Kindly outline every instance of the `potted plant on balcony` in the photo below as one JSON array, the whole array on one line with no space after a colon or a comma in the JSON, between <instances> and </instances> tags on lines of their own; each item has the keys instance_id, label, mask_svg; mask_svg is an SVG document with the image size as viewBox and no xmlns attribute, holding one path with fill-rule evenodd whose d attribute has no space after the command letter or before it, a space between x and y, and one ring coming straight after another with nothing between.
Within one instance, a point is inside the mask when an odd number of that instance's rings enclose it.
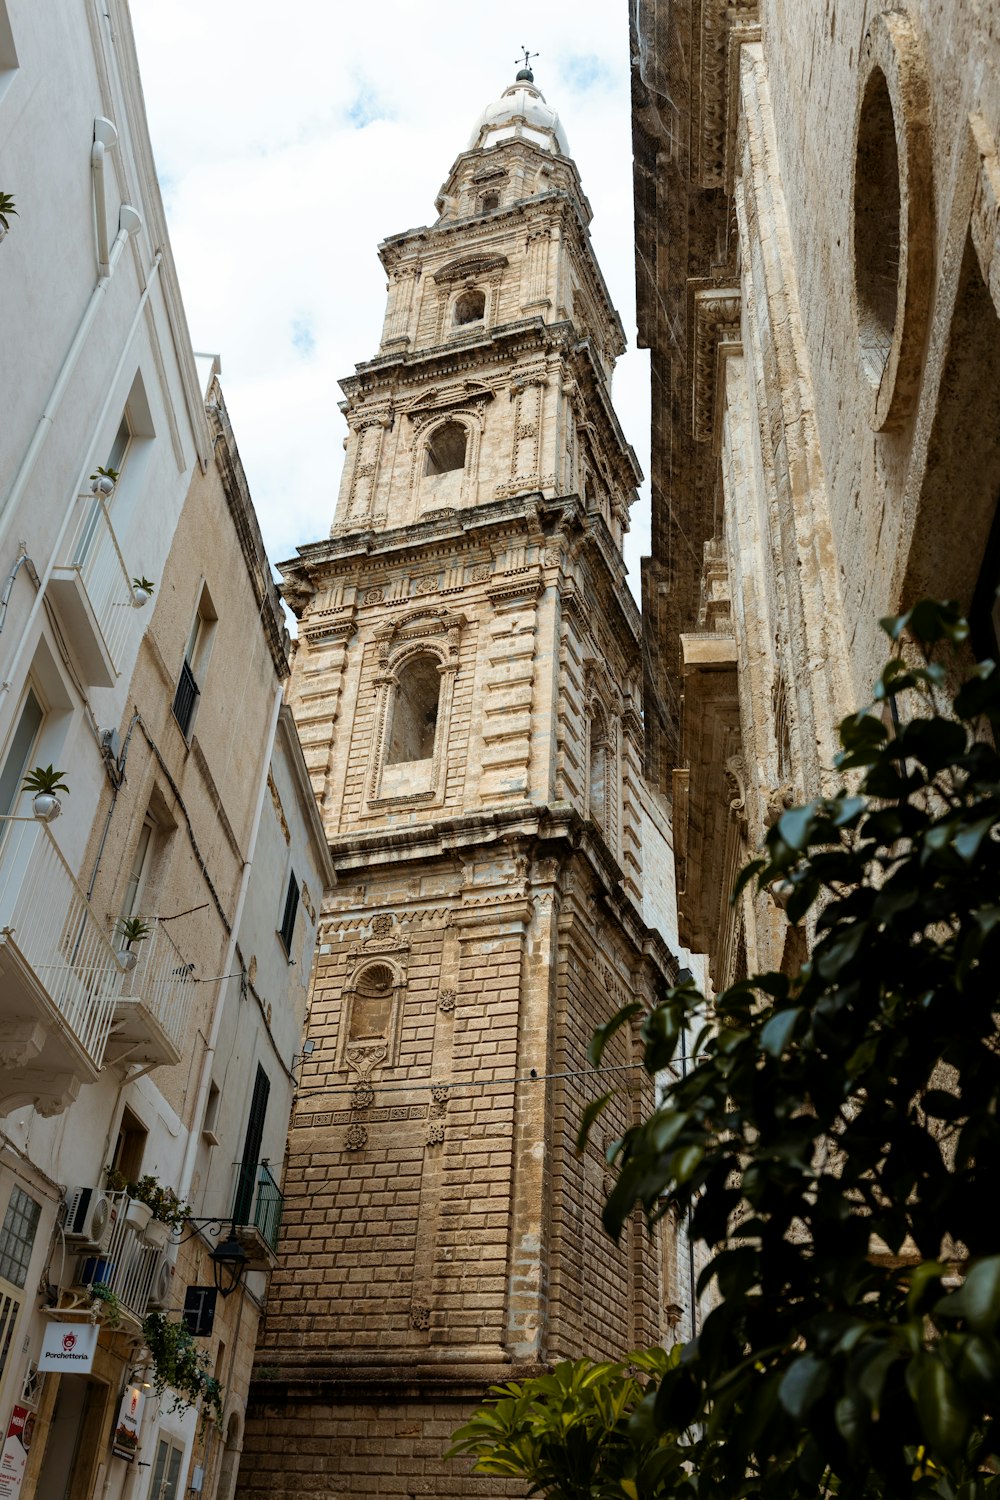
<instances>
[{"instance_id":1,"label":"potted plant on balcony","mask_svg":"<svg viewBox=\"0 0 1000 1500\"><path fill-rule=\"evenodd\" d=\"M171 1229L181 1224L190 1216L191 1206L183 1203L173 1189L162 1186L154 1176L146 1175L128 1186L128 1190L133 1199L149 1207L152 1213L142 1234L148 1245L162 1248L166 1245Z\"/></svg>"},{"instance_id":2,"label":"potted plant on balcony","mask_svg":"<svg viewBox=\"0 0 1000 1500\"><path fill-rule=\"evenodd\" d=\"M17 216L17 211L14 205L15 201L11 194L4 192L0 192L0 242L5 238L9 230L9 216Z\"/></svg>"},{"instance_id":3,"label":"potted plant on balcony","mask_svg":"<svg viewBox=\"0 0 1000 1500\"><path fill-rule=\"evenodd\" d=\"M44 822L51 822L60 815L62 804L58 793L69 795L69 788L64 779L65 772L56 770L51 764L47 767L36 767L26 775L22 783L22 790L33 793L33 811L36 818Z\"/></svg>"},{"instance_id":4,"label":"potted plant on balcony","mask_svg":"<svg viewBox=\"0 0 1000 1500\"><path fill-rule=\"evenodd\" d=\"M153 1388L159 1399L169 1390L173 1395L172 1411L178 1411L202 1401L206 1418L211 1412L216 1426L221 1426L222 1412L221 1385L209 1372L209 1360L206 1353L198 1349L193 1336L183 1322L172 1322L164 1313L151 1313L143 1321L143 1336L152 1357Z\"/></svg>"},{"instance_id":5,"label":"potted plant on balcony","mask_svg":"<svg viewBox=\"0 0 1000 1500\"><path fill-rule=\"evenodd\" d=\"M134 946L146 940L150 934L150 927L141 917L118 918L118 935L122 944L117 951L118 960L126 972L130 972L136 967L139 955Z\"/></svg>"},{"instance_id":6,"label":"potted plant on balcony","mask_svg":"<svg viewBox=\"0 0 1000 1500\"><path fill-rule=\"evenodd\" d=\"M97 469L90 477L91 490L94 495L106 498L112 494L116 483L119 477L119 472L113 468L105 468L99 465Z\"/></svg>"},{"instance_id":7,"label":"potted plant on balcony","mask_svg":"<svg viewBox=\"0 0 1000 1500\"><path fill-rule=\"evenodd\" d=\"M154 593L155 584L143 576L132 578L132 591L136 607L140 608L144 607Z\"/></svg>"},{"instance_id":8,"label":"potted plant on balcony","mask_svg":"<svg viewBox=\"0 0 1000 1500\"><path fill-rule=\"evenodd\" d=\"M103 1319L107 1327L113 1331L121 1326L122 1318L122 1310L120 1300L110 1286L103 1282L95 1282L90 1289L91 1297L96 1305L96 1310L103 1314Z\"/></svg>"}]
</instances>

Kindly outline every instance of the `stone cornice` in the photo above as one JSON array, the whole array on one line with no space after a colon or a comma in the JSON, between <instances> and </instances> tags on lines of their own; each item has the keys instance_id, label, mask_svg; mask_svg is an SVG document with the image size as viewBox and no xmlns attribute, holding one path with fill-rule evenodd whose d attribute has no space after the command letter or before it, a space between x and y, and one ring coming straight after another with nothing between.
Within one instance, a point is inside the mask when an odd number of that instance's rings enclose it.
<instances>
[{"instance_id":1,"label":"stone cornice","mask_svg":"<svg viewBox=\"0 0 1000 1500\"><path fill-rule=\"evenodd\" d=\"M419 389L426 386L441 387L440 401L449 400L448 386L455 387L455 397L509 388L509 369L535 357L563 358L589 409L588 415L599 421L608 456L615 466L617 482L626 491L632 491L642 480L642 471L617 419L603 371L591 341L581 338L571 322L546 323L538 316L484 330L464 344L440 345L421 351L393 351L356 367L356 374L339 382L347 399L340 408L355 426L371 420L390 426L393 410L416 410L427 399ZM459 389L457 382L472 382Z\"/></svg>"},{"instance_id":2,"label":"stone cornice","mask_svg":"<svg viewBox=\"0 0 1000 1500\"><path fill-rule=\"evenodd\" d=\"M290 669L288 658L289 638L282 614L278 591L274 583L245 473L236 443L218 377L213 377L206 399L211 428L216 439L213 445L216 466L222 479L227 504L259 611L261 623L277 676L281 679L288 677Z\"/></svg>"},{"instance_id":3,"label":"stone cornice","mask_svg":"<svg viewBox=\"0 0 1000 1500\"><path fill-rule=\"evenodd\" d=\"M723 187L731 193L734 173L739 50L744 42L758 40L760 35L758 0L700 0L700 24L696 32L700 42L694 93L696 102L695 118L693 176L700 186L707 188Z\"/></svg>"},{"instance_id":4,"label":"stone cornice","mask_svg":"<svg viewBox=\"0 0 1000 1500\"><path fill-rule=\"evenodd\" d=\"M567 805L522 803L502 810L457 815L406 828L380 829L331 840L332 861L344 888L401 863L425 862L453 858L466 850L480 850L492 844L511 846L537 859L554 859L566 863L575 858L584 860L591 877L598 881L599 897L636 953L644 956L666 978L676 973L677 960L657 930L649 927L623 886L624 875L597 828ZM512 900L467 906L471 918L505 919L523 902L518 893ZM456 898L454 912L464 911L461 900ZM324 921L334 912L324 910Z\"/></svg>"},{"instance_id":5,"label":"stone cornice","mask_svg":"<svg viewBox=\"0 0 1000 1500\"><path fill-rule=\"evenodd\" d=\"M724 374L724 362L727 355L741 351L741 294L738 286L719 285L711 281L692 278L688 283L690 353L692 412L692 433L697 441L718 443L718 426L722 409L721 384Z\"/></svg>"}]
</instances>

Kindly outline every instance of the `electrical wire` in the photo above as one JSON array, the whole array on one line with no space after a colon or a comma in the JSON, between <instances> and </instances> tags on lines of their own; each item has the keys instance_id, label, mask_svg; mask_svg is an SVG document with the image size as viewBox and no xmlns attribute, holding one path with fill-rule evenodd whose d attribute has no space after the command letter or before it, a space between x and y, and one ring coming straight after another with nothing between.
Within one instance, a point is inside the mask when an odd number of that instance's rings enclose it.
<instances>
[{"instance_id":1,"label":"electrical wire","mask_svg":"<svg viewBox=\"0 0 1000 1500\"><path fill-rule=\"evenodd\" d=\"M425 1083L407 1083L380 1085L378 1093L413 1093L445 1084L450 1089L459 1092L475 1088L485 1092L491 1089L509 1089L519 1084L588 1077L597 1078L603 1075L643 1070L643 1063L638 1063L595 1069L566 1070L539 1075L534 1069L528 1073L504 1079L450 1082L438 1077ZM358 1083L337 1084L315 1085L298 1089L298 1094L352 1093Z\"/></svg>"}]
</instances>

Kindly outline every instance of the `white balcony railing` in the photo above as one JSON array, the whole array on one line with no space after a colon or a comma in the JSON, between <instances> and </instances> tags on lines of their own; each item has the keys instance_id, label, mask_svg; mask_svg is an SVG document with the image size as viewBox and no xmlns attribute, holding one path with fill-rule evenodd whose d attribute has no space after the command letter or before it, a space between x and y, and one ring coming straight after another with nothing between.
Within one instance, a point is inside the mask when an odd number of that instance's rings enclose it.
<instances>
[{"instance_id":1,"label":"white balcony railing","mask_svg":"<svg viewBox=\"0 0 1000 1500\"><path fill-rule=\"evenodd\" d=\"M81 496L82 513L64 555L52 570L47 587L49 602L58 615L85 682L94 686L113 686L122 668L137 602L104 497L100 495Z\"/></svg>"},{"instance_id":2,"label":"white balcony railing","mask_svg":"<svg viewBox=\"0 0 1000 1500\"><path fill-rule=\"evenodd\" d=\"M122 556L104 497L91 496L71 546L69 566L77 570L98 622L109 654L116 668L120 666L126 641L136 604L127 567Z\"/></svg>"},{"instance_id":3,"label":"white balcony railing","mask_svg":"<svg viewBox=\"0 0 1000 1500\"><path fill-rule=\"evenodd\" d=\"M190 1009L190 999L194 992L193 965L186 960L171 938L164 923L155 919L151 924L150 937L135 945L134 951L138 954L136 967L124 977L119 993L123 1002L132 999L143 1004L152 1014L173 1046L179 1051Z\"/></svg>"},{"instance_id":4,"label":"white balcony railing","mask_svg":"<svg viewBox=\"0 0 1000 1500\"><path fill-rule=\"evenodd\" d=\"M0 818L0 935L14 947L95 1068L100 1068L114 1017L116 1000L121 991L122 969L114 949L58 847L47 825L33 818Z\"/></svg>"},{"instance_id":5,"label":"white balcony railing","mask_svg":"<svg viewBox=\"0 0 1000 1500\"><path fill-rule=\"evenodd\" d=\"M163 1250L145 1245L134 1227L127 1222L126 1215L131 1200L126 1192L109 1194L115 1209L114 1224L106 1246L83 1258L81 1269L84 1284L91 1285L98 1283L108 1287L115 1294L122 1306L141 1320L146 1315L163 1255Z\"/></svg>"}]
</instances>

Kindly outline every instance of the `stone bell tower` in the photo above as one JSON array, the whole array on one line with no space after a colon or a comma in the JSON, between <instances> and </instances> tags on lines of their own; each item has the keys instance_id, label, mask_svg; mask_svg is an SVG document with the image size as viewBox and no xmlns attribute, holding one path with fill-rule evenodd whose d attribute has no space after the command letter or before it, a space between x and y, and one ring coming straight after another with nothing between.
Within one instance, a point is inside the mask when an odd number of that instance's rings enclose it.
<instances>
[{"instance_id":1,"label":"stone bell tower","mask_svg":"<svg viewBox=\"0 0 1000 1500\"><path fill-rule=\"evenodd\" d=\"M309 1030L287 1163L281 1261L273 1277L244 1444L240 1495L408 1496L503 1492L442 1459L450 1434L493 1381L515 1378L568 1355L615 1356L660 1336L659 1249L638 1224L614 1247L599 1225L607 1182L599 1142L580 1158L573 1149L585 1104L610 1084L588 1073L591 1031L630 999L649 1000L675 961L642 919L641 670L638 612L625 585L621 546L639 470L611 406L610 377L625 340L588 237L591 212L559 120L526 70L482 115L437 198L438 220L382 243L389 295L379 353L343 382L346 460L332 531L281 569L300 627L291 698L339 878L324 904ZM615 1136L644 1104L635 1039L624 1031L605 1057L622 1089L605 1130Z\"/></svg>"}]
</instances>

